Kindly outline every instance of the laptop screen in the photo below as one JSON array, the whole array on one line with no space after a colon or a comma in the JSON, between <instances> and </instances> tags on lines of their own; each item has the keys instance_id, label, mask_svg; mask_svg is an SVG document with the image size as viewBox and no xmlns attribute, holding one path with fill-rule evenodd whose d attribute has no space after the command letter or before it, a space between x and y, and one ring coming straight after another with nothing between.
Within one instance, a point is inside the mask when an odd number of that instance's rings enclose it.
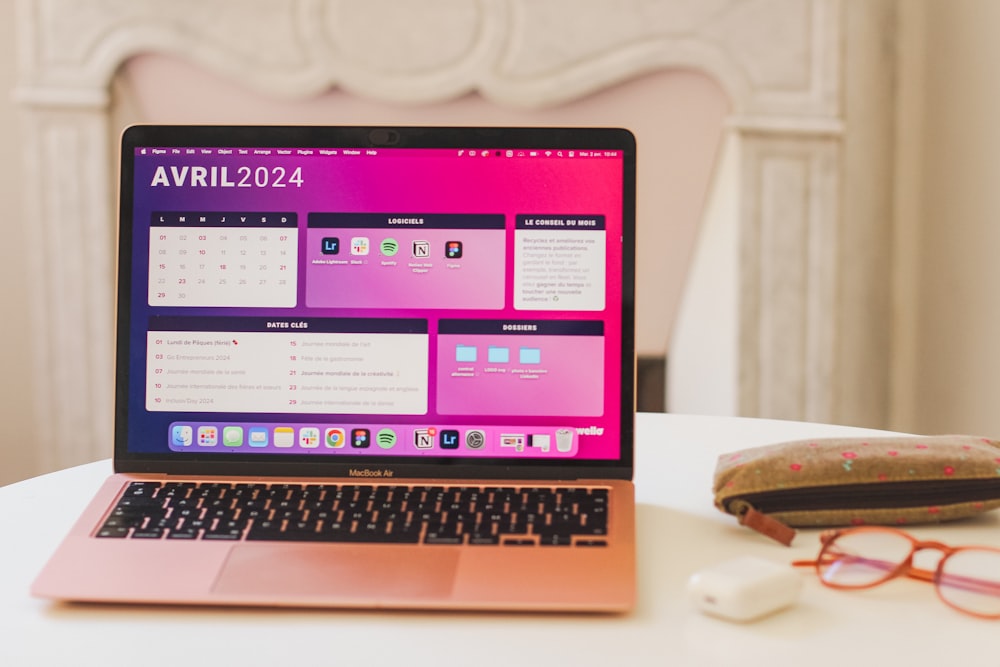
<instances>
[{"instance_id":1,"label":"laptop screen","mask_svg":"<svg viewBox=\"0 0 1000 667\"><path fill-rule=\"evenodd\" d=\"M180 127L136 126L123 137L120 254L117 450L121 459L270 462L371 464L374 476L383 464L472 463L479 467L558 466L631 462L633 405L634 143L626 130L571 129Z\"/></svg>"}]
</instances>

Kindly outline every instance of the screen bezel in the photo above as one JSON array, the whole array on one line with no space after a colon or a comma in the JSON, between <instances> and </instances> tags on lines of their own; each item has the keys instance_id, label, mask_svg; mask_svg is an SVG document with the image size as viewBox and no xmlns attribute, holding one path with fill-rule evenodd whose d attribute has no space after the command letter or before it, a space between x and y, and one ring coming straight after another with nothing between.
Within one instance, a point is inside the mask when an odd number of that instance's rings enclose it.
<instances>
[{"instance_id":1,"label":"screen bezel","mask_svg":"<svg viewBox=\"0 0 1000 667\"><path fill-rule=\"evenodd\" d=\"M184 126L138 125L125 129L121 142L118 253L116 388L114 465L117 472L189 475L349 477L351 468L390 471L393 478L517 478L540 479L632 478L634 465L635 391L635 265L636 149L634 135L622 128L573 128L326 126ZM132 257L135 148L144 146L220 146L338 148L578 148L618 150L623 152L622 247L622 297L620 455L618 459L525 460L448 457L421 458L353 455L335 460L303 454L265 455L173 453L155 454L128 451L129 348Z\"/></svg>"}]
</instances>

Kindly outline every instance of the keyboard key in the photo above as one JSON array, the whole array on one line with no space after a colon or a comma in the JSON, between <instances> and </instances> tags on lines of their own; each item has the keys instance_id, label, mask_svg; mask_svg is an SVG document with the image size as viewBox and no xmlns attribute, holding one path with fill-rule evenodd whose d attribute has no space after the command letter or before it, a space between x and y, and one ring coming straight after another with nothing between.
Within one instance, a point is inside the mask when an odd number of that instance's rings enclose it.
<instances>
[{"instance_id":1,"label":"keyboard key","mask_svg":"<svg viewBox=\"0 0 1000 667\"><path fill-rule=\"evenodd\" d=\"M151 497L160 487L160 483L156 482L134 482L127 488L124 494L124 497Z\"/></svg>"},{"instance_id":2,"label":"keyboard key","mask_svg":"<svg viewBox=\"0 0 1000 667\"><path fill-rule=\"evenodd\" d=\"M199 537L199 532L197 529L185 528L177 529L170 530L167 534L167 539L195 539Z\"/></svg>"},{"instance_id":3,"label":"keyboard key","mask_svg":"<svg viewBox=\"0 0 1000 667\"><path fill-rule=\"evenodd\" d=\"M131 536L134 539L159 539L163 537L164 533L163 529L159 528L147 528L143 529L138 529L134 530Z\"/></svg>"},{"instance_id":4,"label":"keyboard key","mask_svg":"<svg viewBox=\"0 0 1000 667\"><path fill-rule=\"evenodd\" d=\"M547 532L539 534L539 544L543 546L569 546L571 543L571 538L569 533L552 533Z\"/></svg>"},{"instance_id":5,"label":"keyboard key","mask_svg":"<svg viewBox=\"0 0 1000 667\"><path fill-rule=\"evenodd\" d=\"M252 483L136 482L130 484L95 536L108 538L242 540L409 543L423 542L430 545L607 546L608 490L564 487L395 486L391 485L279 484Z\"/></svg>"},{"instance_id":6,"label":"keyboard key","mask_svg":"<svg viewBox=\"0 0 1000 667\"><path fill-rule=\"evenodd\" d=\"M599 539L589 539L587 540L579 540L574 544L579 547L607 547L607 541Z\"/></svg>"},{"instance_id":7,"label":"keyboard key","mask_svg":"<svg viewBox=\"0 0 1000 667\"><path fill-rule=\"evenodd\" d=\"M535 546L535 541L530 539L519 539L509 538L502 541L503 546Z\"/></svg>"}]
</instances>

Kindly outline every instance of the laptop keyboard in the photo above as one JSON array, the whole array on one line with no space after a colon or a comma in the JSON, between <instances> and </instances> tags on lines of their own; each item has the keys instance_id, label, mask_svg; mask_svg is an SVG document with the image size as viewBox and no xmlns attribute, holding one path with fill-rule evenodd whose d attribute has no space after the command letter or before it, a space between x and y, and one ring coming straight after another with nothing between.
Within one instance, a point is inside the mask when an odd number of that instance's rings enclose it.
<instances>
[{"instance_id":1,"label":"laptop keyboard","mask_svg":"<svg viewBox=\"0 0 1000 667\"><path fill-rule=\"evenodd\" d=\"M608 489L600 488L550 487L495 487L396 485L132 482L95 535L100 538L337 542L366 543L405 543L434 545L607 546Z\"/></svg>"}]
</instances>

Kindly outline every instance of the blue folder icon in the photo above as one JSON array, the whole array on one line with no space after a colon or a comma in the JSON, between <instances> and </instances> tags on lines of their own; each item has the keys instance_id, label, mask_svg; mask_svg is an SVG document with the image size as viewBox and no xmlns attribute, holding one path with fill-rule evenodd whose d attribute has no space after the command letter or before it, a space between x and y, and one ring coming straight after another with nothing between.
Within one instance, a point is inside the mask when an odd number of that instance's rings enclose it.
<instances>
[{"instance_id":1,"label":"blue folder icon","mask_svg":"<svg viewBox=\"0 0 1000 667\"><path fill-rule=\"evenodd\" d=\"M521 347L519 350L519 364L541 364L541 357L540 348L528 347Z\"/></svg>"},{"instance_id":2,"label":"blue folder icon","mask_svg":"<svg viewBox=\"0 0 1000 667\"><path fill-rule=\"evenodd\" d=\"M468 363L477 361L477 350L476 346L457 344L455 350L455 362Z\"/></svg>"},{"instance_id":3,"label":"blue folder icon","mask_svg":"<svg viewBox=\"0 0 1000 667\"><path fill-rule=\"evenodd\" d=\"M491 363L509 363L510 353L508 347L489 346L488 351L488 361Z\"/></svg>"}]
</instances>

